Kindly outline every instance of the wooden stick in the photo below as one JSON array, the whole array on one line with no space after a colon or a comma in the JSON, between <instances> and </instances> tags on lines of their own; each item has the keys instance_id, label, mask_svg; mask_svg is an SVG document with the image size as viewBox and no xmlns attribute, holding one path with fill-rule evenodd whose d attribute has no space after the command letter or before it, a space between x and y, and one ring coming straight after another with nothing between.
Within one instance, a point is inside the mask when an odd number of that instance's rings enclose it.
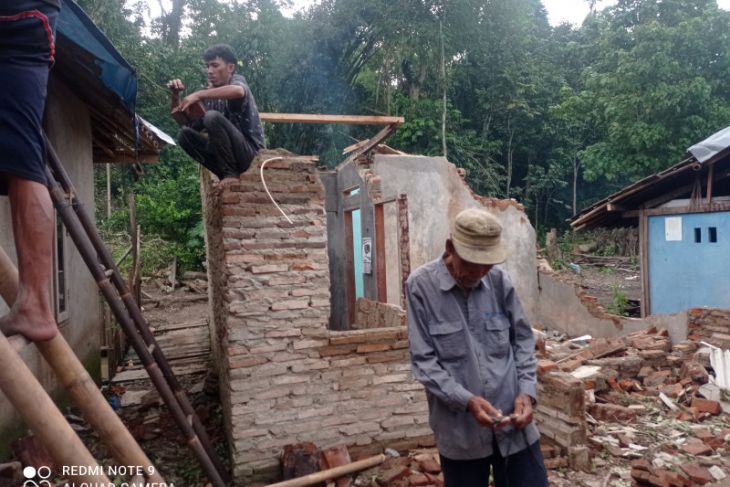
<instances>
[{"instance_id":1,"label":"wooden stick","mask_svg":"<svg viewBox=\"0 0 730 487\"><path fill-rule=\"evenodd\" d=\"M14 303L17 295L18 272L15 266L3 249L0 246L0 295L9 307Z\"/></svg>"},{"instance_id":2,"label":"wooden stick","mask_svg":"<svg viewBox=\"0 0 730 487\"><path fill-rule=\"evenodd\" d=\"M342 115L318 114L268 113L259 113L260 120L264 122L279 123L302 123L325 124L346 124L369 125L389 125L394 124L399 125L405 122L405 117L378 116Z\"/></svg>"},{"instance_id":3,"label":"wooden stick","mask_svg":"<svg viewBox=\"0 0 730 487\"><path fill-rule=\"evenodd\" d=\"M326 470L289 480L269 485L268 487L303 487L340 477L376 466L384 462L386 457L383 453L379 455L345 465Z\"/></svg>"},{"instance_id":4,"label":"wooden stick","mask_svg":"<svg viewBox=\"0 0 730 487\"><path fill-rule=\"evenodd\" d=\"M149 481L153 483L165 483L163 479L117 415L103 396L90 376L66 341L60 331L52 340L35 343L38 349L55 372L59 382L69 393L86 420L99 435L102 440L109 448L115 459L122 465L142 467ZM9 306L16 300L18 287L18 274L14 264L0 247L0 279L3 283L0 294Z\"/></svg>"}]
</instances>

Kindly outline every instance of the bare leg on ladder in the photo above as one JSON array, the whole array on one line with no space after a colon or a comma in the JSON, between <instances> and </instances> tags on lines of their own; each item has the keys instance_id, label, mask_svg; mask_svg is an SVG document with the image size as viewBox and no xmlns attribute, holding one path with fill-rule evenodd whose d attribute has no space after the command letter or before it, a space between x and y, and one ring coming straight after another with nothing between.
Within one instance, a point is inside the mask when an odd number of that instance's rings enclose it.
<instances>
[{"instance_id":1,"label":"bare leg on ladder","mask_svg":"<svg viewBox=\"0 0 730 487\"><path fill-rule=\"evenodd\" d=\"M0 329L6 336L20 334L32 341L51 340L57 334L57 326L51 307L49 289L52 261L54 216L52 203L47 188L42 184L17 177L10 176L9 181L9 196L11 205L13 229L18 260L19 278L19 288L17 298L8 315L0 318Z\"/></svg>"}]
</instances>

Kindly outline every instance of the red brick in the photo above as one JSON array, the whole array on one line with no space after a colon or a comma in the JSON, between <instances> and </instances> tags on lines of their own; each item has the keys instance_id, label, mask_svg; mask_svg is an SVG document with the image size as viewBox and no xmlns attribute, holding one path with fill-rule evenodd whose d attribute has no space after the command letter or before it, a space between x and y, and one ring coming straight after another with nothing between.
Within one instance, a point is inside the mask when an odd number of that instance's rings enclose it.
<instances>
[{"instance_id":1,"label":"red brick","mask_svg":"<svg viewBox=\"0 0 730 487\"><path fill-rule=\"evenodd\" d=\"M264 357L250 357L245 359L233 360L229 360L229 368L232 369L253 367L254 366L263 364L268 362L269 360Z\"/></svg>"},{"instance_id":2,"label":"red brick","mask_svg":"<svg viewBox=\"0 0 730 487\"><path fill-rule=\"evenodd\" d=\"M408 482L410 486L418 487L422 486L426 486L431 484L431 480L427 475L420 473L414 473L408 478Z\"/></svg>"},{"instance_id":3,"label":"red brick","mask_svg":"<svg viewBox=\"0 0 730 487\"><path fill-rule=\"evenodd\" d=\"M710 447L702 441L694 438L692 438L687 441L687 443L681 446L682 450L687 453L694 456L703 455L707 455L712 454L713 451L711 447Z\"/></svg>"},{"instance_id":4,"label":"red brick","mask_svg":"<svg viewBox=\"0 0 730 487\"><path fill-rule=\"evenodd\" d=\"M703 467L696 463L686 464L681 465L681 469L688 475L693 482L703 485L714 481L713 477L707 468Z\"/></svg>"},{"instance_id":5,"label":"red brick","mask_svg":"<svg viewBox=\"0 0 730 487\"><path fill-rule=\"evenodd\" d=\"M589 412L597 421L614 420L632 420L636 417L636 412L628 408L614 404L600 404L596 403L589 406Z\"/></svg>"},{"instance_id":6,"label":"red brick","mask_svg":"<svg viewBox=\"0 0 730 487\"><path fill-rule=\"evenodd\" d=\"M369 344L359 345L356 350L357 353L362 353L381 352L385 351L390 350L390 345L383 343L375 343Z\"/></svg>"},{"instance_id":7,"label":"red brick","mask_svg":"<svg viewBox=\"0 0 730 487\"><path fill-rule=\"evenodd\" d=\"M384 487L389 486L393 483L399 480L407 477L411 474L411 470L407 466L399 465L395 465L380 471L376 479L379 485Z\"/></svg>"},{"instance_id":8,"label":"red brick","mask_svg":"<svg viewBox=\"0 0 730 487\"><path fill-rule=\"evenodd\" d=\"M716 415L720 414L722 410L721 406L719 402L705 399L698 398L694 398L692 402L691 407L696 408L700 412L706 412L711 414Z\"/></svg>"},{"instance_id":9,"label":"red brick","mask_svg":"<svg viewBox=\"0 0 730 487\"><path fill-rule=\"evenodd\" d=\"M542 376L543 375L553 370L557 367L556 363L550 360L543 359L538 361L538 375Z\"/></svg>"},{"instance_id":10,"label":"red brick","mask_svg":"<svg viewBox=\"0 0 730 487\"><path fill-rule=\"evenodd\" d=\"M441 466L433 457L429 455L429 458L425 458L419 461L419 466L422 471L433 474L437 474L441 472Z\"/></svg>"},{"instance_id":11,"label":"red brick","mask_svg":"<svg viewBox=\"0 0 730 487\"><path fill-rule=\"evenodd\" d=\"M660 389L664 394L671 398L677 398L681 394L684 389L682 385L678 383L666 385Z\"/></svg>"},{"instance_id":12,"label":"red brick","mask_svg":"<svg viewBox=\"0 0 730 487\"><path fill-rule=\"evenodd\" d=\"M664 384L671 375L671 371L664 370L651 373L646 377L644 378L643 383L646 387L652 387Z\"/></svg>"},{"instance_id":13,"label":"red brick","mask_svg":"<svg viewBox=\"0 0 730 487\"><path fill-rule=\"evenodd\" d=\"M636 459L632 461L631 460L631 465L632 469L634 469L648 471L652 468L652 465L644 458L639 458L641 459Z\"/></svg>"}]
</instances>

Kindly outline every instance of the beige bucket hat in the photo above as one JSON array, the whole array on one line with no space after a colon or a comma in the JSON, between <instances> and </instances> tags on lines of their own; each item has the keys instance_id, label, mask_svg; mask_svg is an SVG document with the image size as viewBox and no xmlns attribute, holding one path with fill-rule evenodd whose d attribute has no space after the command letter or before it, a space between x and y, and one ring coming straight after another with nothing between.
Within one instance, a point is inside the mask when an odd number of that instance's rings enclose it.
<instances>
[{"instance_id":1,"label":"beige bucket hat","mask_svg":"<svg viewBox=\"0 0 730 487\"><path fill-rule=\"evenodd\" d=\"M477 208L472 208L461 211L456 217L451 235L452 242L459 257L468 262L486 265L492 265L504 262L507 256L506 250L501 240L502 226L496 218L485 210Z\"/></svg>"}]
</instances>

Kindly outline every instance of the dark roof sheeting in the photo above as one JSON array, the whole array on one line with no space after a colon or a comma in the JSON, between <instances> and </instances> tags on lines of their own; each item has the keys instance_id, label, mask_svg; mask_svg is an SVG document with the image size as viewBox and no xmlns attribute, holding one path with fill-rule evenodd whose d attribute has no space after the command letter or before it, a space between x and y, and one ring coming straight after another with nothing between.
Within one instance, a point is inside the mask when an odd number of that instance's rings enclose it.
<instances>
[{"instance_id":1,"label":"dark roof sheeting","mask_svg":"<svg viewBox=\"0 0 730 487\"><path fill-rule=\"evenodd\" d=\"M94 161L99 163L110 162L157 162L162 145L170 143L171 138L136 115L135 108L138 80L136 73L108 39L96 26L84 11L72 0L63 0L56 31L56 62L51 72L52 77L60 78L88 106L91 118Z\"/></svg>"}]
</instances>

